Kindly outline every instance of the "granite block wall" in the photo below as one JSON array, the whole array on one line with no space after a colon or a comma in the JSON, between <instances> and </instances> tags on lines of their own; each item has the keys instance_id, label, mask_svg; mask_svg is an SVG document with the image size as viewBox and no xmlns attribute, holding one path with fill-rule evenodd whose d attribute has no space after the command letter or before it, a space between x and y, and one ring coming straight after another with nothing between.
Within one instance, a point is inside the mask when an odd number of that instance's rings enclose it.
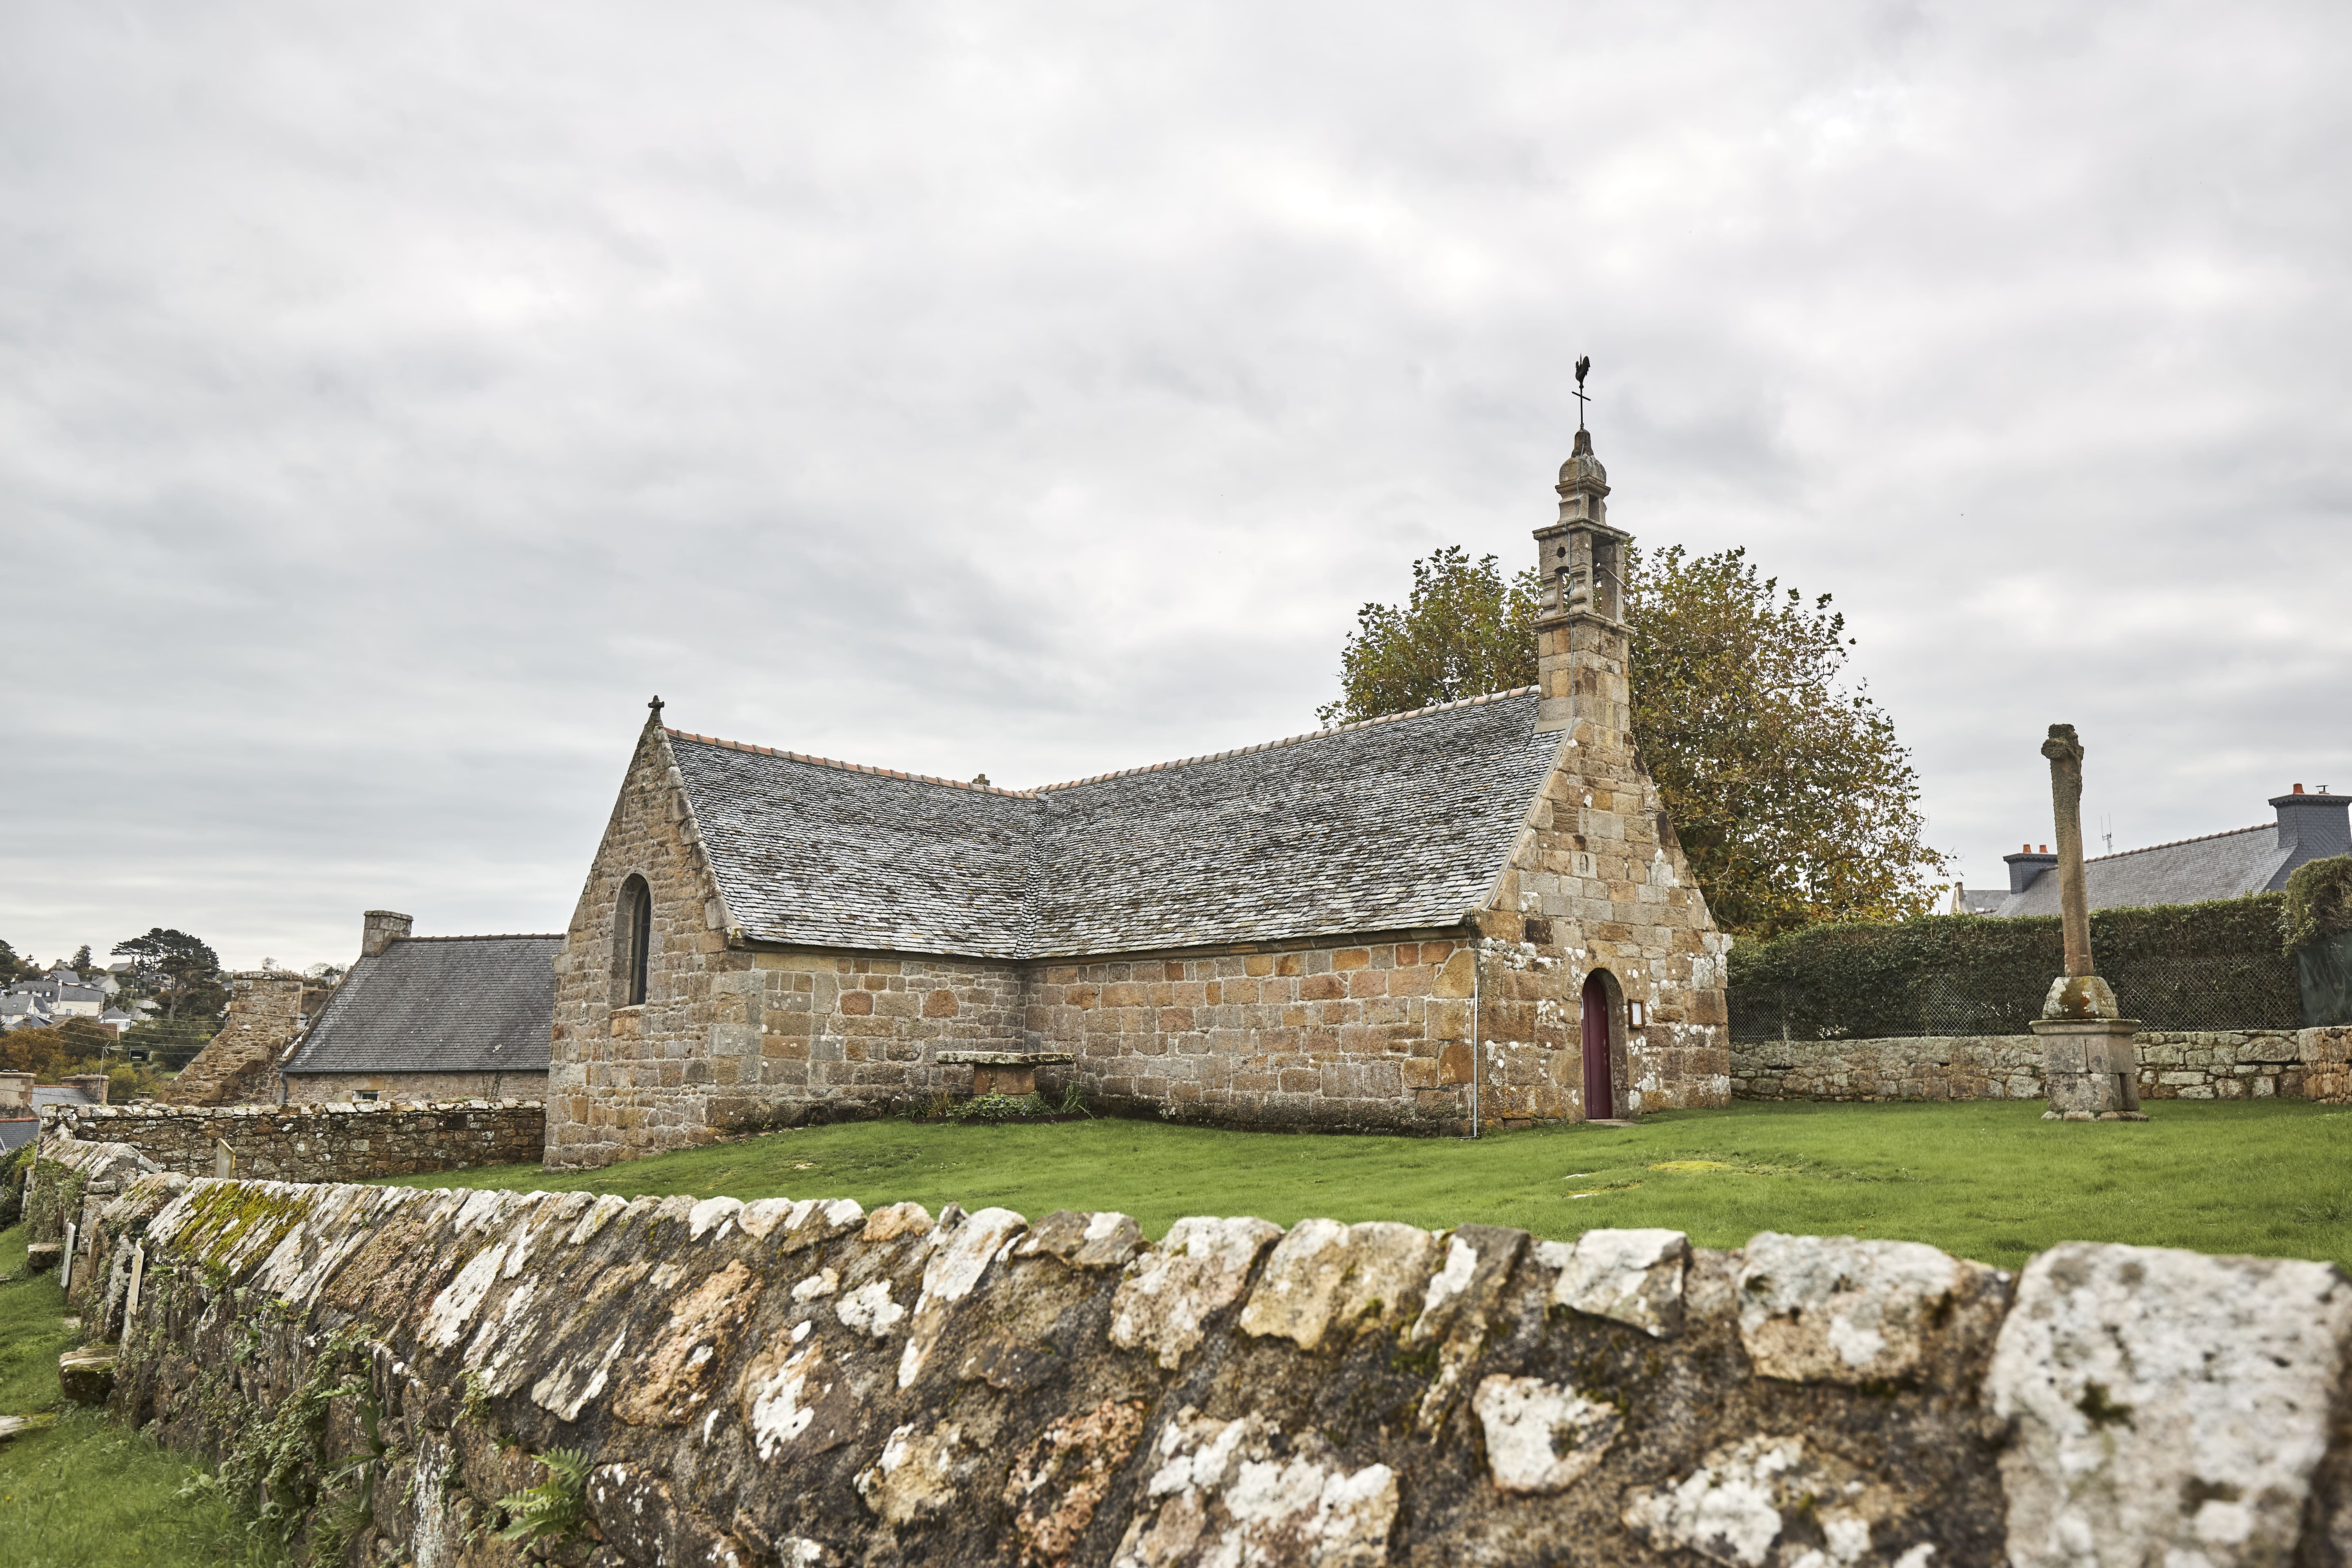
<instances>
[{"instance_id":1,"label":"granite block wall","mask_svg":"<svg viewBox=\"0 0 2352 1568\"><path fill-rule=\"evenodd\" d=\"M1549 782L1488 911L1481 917L1482 999L1493 1090L1488 1114L1507 1125L1584 1119L1580 998L1588 974L1601 971L1610 1001L1613 1114L1727 1104L1731 1088L1724 984L1730 938L1716 931L1653 786L1625 743L1612 743L1602 724L1585 719ZM1645 1022L1632 1027L1627 1004L1640 1003Z\"/></svg>"},{"instance_id":2,"label":"granite block wall","mask_svg":"<svg viewBox=\"0 0 2352 1568\"><path fill-rule=\"evenodd\" d=\"M206 1176L215 1173L215 1142L226 1142L233 1152L235 1174L299 1183L352 1181L541 1161L544 1143L544 1108L529 1102L449 1101L436 1104L394 1103L204 1108L140 1103L117 1107L73 1106L42 1108L44 1157L58 1139L125 1145L163 1171Z\"/></svg>"},{"instance_id":3,"label":"granite block wall","mask_svg":"<svg viewBox=\"0 0 2352 1568\"><path fill-rule=\"evenodd\" d=\"M738 1090L744 1061L740 1050L713 1053L687 1082L688 1059L702 1056L720 1018L717 981L749 968L749 954L728 948L723 910L678 776L656 723L648 723L639 741L555 964L556 988L546 1094L550 1110L547 1162L555 1166L590 1165L703 1141L714 1133L704 1105L712 1091ZM617 915L624 885L632 875L644 878L650 894L652 917L645 1000L633 1005L623 990L626 968Z\"/></svg>"},{"instance_id":4,"label":"granite block wall","mask_svg":"<svg viewBox=\"0 0 2352 1568\"><path fill-rule=\"evenodd\" d=\"M1154 1245L1120 1214L861 1208L846 1199L643 1198L223 1182L151 1174L94 1208L71 1300L91 1338L114 1341L112 1414L191 1456L246 1452L269 1431L298 1531L331 1517L353 1529L341 1561L615 1568L627 1564L1338 1565L1592 1563L1639 1568L2075 1568L2084 1563L2334 1563L2352 1531L2352 1284L2331 1264L2074 1243L2040 1255L2017 1276L1914 1243L1759 1234L1736 1251L1696 1247L1674 1230L1595 1231L1553 1242L1500 1227L1184 1218ZM546 1479L540 1458L562 1447L585 1457L574 1524L531 1543L502 1539L500 1500Z\"/></svg>"},{"instance_id":5,"label":"granite block wall","mask_svg":"<svg viewBox=\"0 0 2352 1568\"><path fill-rule=\"evenodd\" d=\"M1245 1126L1442 1131L1467 1131L1474 953L1469 942L1457 939L1339 944L1209 956L1038 965L1032 972L1022 1012L1024 1049L1075 1052L1073 1072L1089 1099L1107 1108Z\"/></svg>"},{"instance_id":6,"label":"granite block wall","mask_svg":"<svg viewBox=\"0 0 2352 1568\"><path fill-rule=\"evenodd\" d=\"M1738 1099L1877 1101L2044 1098L2042 1049L2035 1036L1745 1042L1732 1046L1732 1089ZM2352 1027L2294 1031L2155 1032L2136 1036L2142 1100L2299 1099L2341 1102L2352 1098Z\"/></svg>"}]
</instances>

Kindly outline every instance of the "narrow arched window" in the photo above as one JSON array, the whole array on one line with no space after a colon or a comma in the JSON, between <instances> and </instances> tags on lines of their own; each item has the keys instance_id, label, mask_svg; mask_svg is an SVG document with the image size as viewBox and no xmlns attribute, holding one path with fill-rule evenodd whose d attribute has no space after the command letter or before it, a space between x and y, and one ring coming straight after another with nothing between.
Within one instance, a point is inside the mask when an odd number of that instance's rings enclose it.
<instances>
[{"instance_id":1,"label":"narrow arched window","mask_svg":"<svg viewBox=\"0 0 2352 1568\"><path fill-rule=\"evenodd\" d=\"M620 894L615 933L615 943L621 979L619 1005L637 1005L646 1001L652 914L652 902L648 886L642 877L633 875L625 882Z\"/></svg>"}]
</instances>

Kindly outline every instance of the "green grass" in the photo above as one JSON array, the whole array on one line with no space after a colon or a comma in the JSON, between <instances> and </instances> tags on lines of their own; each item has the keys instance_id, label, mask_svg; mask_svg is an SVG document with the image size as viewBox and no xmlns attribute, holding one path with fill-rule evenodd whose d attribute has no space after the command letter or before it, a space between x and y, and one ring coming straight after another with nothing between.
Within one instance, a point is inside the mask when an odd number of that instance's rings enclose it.
<instances>
[{"instance_id":1,"label":"green grass","mask_svg":"<svg viewBox=\"0 0 2352 1568\"><path fill-rule=\"evenodd\" d=\"M55 1269L36 1277L26 1277L26 1235L21 1225L0 1234L0 1415L33 1414L57 1409L60 1398L57 1358L78 1342L75 1331L66 1326L66 1305ZM0 1447L0 1463L8 1451Z\"/></svg>"},{"instance_id":2,"label":"green grass","mask_svg":"<svg viewBox=\"0 0 2352 1568\"><path fill-rule=\"evenodd\" d=\"M870 1206L898 1201L1005 1206L1035 1217L1057 1208L1125 1210L1155 1237L1184 1214L1252 1214L1288 1226L1303 1216L1402 1220L1434 1228L1475 1220L1563 1238L1592 1227L1662 1226L1686 1230L1699 1245L1735 1247L1759 1230L1916 1239L2008 1268L2062 1240L2085 1239L2335 1260L2352 1268L2352 1110L2297 1102L2200 1103L2158 1102L2147 1124L2042 1122L2038 1101L1915 1105L1742 1104L1725 1110L1658 1113L1633 1129L1560 1128L1494 1135L1476 1142L1234 1132L1114 1120L1042 1126L922 1126L887 1121L779 1132L577 1173L514 1165L406 1178L404 1185L580 1190L625 1195L850 1196Z\"/></svg>"},{"instance_id":3,"label":"green grass","mask_svg":"<svg viewBox=\"0 0 2352 1568\"><path fill-rule=\"evenodd\" d=\"M244 1519L216 1496L178 1496L198 1468L110 1422L101 1411L76 1410L62 1414L55 1426L0 1444L0 1562L16 1568L93 1568L122 1563L156 1564L161 1568L208 1568L221 1564L271 1568L286 1560L273 1540L248 1532ZM0 1233L0 1415L38 1414L61 1408L56 1358L79 1340L65 1324L65 1305L56 1272L25 1278L25 1230L20 1226Z\"/></svg>"}]
</instances>

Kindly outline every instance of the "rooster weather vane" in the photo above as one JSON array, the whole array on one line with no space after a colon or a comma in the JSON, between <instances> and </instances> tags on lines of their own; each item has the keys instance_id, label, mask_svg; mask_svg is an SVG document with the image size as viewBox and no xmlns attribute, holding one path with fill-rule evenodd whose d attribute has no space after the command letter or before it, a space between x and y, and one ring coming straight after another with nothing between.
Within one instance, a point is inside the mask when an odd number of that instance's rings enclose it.
<instances>
[{"instance_id":1,"label":"rooster weather vane","mask_svg":"<svg viewBox=\"0 0 2352 1568\"><path fill-rule=\"evenodd\" d=\"M1579 418L1579 429L1581 433L1585 428L1585 406L1590 400L1583 388L1591 367L1590 355L1581 355L1574 364L1574 374L1577 385L1574 395L1580 403Z\"/></svg>"}]
</instances>

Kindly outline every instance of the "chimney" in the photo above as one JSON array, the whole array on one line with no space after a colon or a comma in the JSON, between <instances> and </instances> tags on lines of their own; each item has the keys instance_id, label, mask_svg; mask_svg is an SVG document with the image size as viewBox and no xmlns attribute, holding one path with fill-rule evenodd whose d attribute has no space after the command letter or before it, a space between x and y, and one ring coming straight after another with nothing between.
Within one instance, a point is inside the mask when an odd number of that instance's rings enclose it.
<instances>
[{"instance_id":1,"label":"chimney","mask_svg":"<svg viewBox=\"0 0 2352 1568\"><path fill-rule=\"evenodd\" d=\"M0 1110L22 1108L29 1116L32 1105L32 1090L36 1075L26 1072L0 1072Z\"/></svg>"},{"instance_id":2,"label":"chimney","mask_svg":"<svg viewBox=\"0 0 2352 1568\"><path fill-rule=\"evenodd\" d=\"M2323 785L2317 794L2305 794L2303 785L2297 783L2290 793L2269 800L2276 814L2276 845L2286 856L2265 890L2281 889L2293 869L2311 860L2352 853L2352 817L2347 817L2347 808L2352 808L2352 795L2328 795Z\"/></svg>"},{"instance_id":3,"label":"chimney","mask_svg":"<svg viewBox=\"0 0 2352 1568\"><path fill-rule=\"evenodd\" d=\"M410 915L378 910L364 911L362 957L379 955L394 942L410 936L414 921Z\"/></svg>"},{"instance_id":4,"label":"chimney","mask_svg":"<svg viewBox=\"0 0 2352 1568\"><path fill-rule=\"evenodd\" d=\"M80 1089L94 1103L103 1105L108 1102L110 1081L105 1073L75 1075L63 1078L60 1081L63 1086Z\"/></svg>"},{"instance_id":5,"label":"chimney","mask_svg":"<svg viewBox=\"0 0 2352 1568\"><path fill-rule=\"evenodd\" d=\"M2010 871L2010 890L2012 895L2023 892L2043 871L2055 868L2059 858L2044 844L2037 853L2030 844L2021 846L2020 852L2002 857Z\"/></svg>"}]
</instances>

